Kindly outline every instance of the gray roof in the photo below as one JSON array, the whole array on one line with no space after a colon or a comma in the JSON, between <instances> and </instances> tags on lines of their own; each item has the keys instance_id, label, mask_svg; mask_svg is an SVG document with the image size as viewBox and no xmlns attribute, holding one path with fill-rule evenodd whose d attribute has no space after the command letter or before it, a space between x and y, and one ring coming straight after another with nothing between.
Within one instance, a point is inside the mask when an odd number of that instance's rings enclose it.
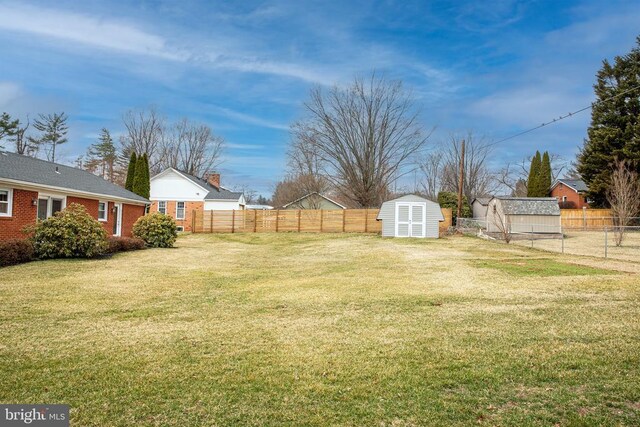
<instances>
[{"instance_id":1,"label":"gray roof","mask_svg":"<svg viewBox=\"0 0 640 427\"><path fill-rule=\"evenodd\" d=\"M495 197L495 199L500 200L505 214L514 215L547 215L560 216L560 209L557 199L552 197L542 197L538 198L528 197Z\"/></svg>"},{"instance_id":2,"label":"gray roof","mask_svg":"<svg viewBox=\"0 0 640 427\"><path fill-rule=\"evenodd\" d=\"M146 199L87 171L14 153L0 151L0 179L14 180L36 185L48 186L95 195L112 197L134 201L140 203L151 203Z\"/></svg>"},{"instance_id":3,"label":"gray roof","mask_svg":"<svg viewBox=\"0 0 640 427\"><path fill-rule=\"evenodd\" d=\"M193 182L209 191L207 195L206 194L205 200L238 200L243 193L230 191L222 187L218 188L210 184L205 180L183 172L181 171L177 171L181 174Z\"/></svg>"},{"instance_id":4,"label":"gray roof","mask_svg":"<svg viewBox=\"0 0 640 427\"><path fill-rule=\"evenodd\" d=\"M584 181L580 179L567 179L563 178L556 180L560 183L562 183L574 189L575 191L580 192L587 192L588 188Z\"/></svg>"}]
</instances>

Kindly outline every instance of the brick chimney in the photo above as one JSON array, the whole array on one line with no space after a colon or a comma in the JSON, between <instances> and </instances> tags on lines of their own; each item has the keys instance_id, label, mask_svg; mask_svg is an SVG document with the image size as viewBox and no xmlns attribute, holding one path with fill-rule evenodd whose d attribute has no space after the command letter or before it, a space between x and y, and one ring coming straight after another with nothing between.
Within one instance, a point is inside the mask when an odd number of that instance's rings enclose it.
<instances>
[{"instance_id":1,"label":"brick chimney","mask_svg":"<svg viewBox=\"0 0 640 427\"><path fill-rule=\"evenodd\" d=\"M209 173L206 178L208 183L218 189L220 188L220 174L216 173Z\"/></svg>"}]
</instances>

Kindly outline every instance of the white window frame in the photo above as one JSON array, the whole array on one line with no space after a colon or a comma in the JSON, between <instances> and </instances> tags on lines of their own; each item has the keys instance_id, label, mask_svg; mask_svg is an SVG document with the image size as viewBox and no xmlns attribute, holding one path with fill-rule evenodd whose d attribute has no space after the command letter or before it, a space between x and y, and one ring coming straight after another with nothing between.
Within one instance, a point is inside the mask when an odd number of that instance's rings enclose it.
<instances>
[{"instance_id":1,"label":"white window frame","mask_svg":"<svg viewBox=\"0 0 640 427\"><path fill-rule=\"evenodd\" d=\"M184 220L186 216L186 202L182 201L176 201L176 208L175 219L178 220ZM178 214L179 207L178 207L181 202L183 204L182 213L183 213L182 217L179 217Z\"/></svg>"},{"instance_id":2,"label":"white window frame","mask_svg":"<svg viewBox=\"0 0 640 427\"><path fill-rule=\"evenodd\" d=\"M182 226L177 226L176 229L177 232L184 232L184 227Z\"/></svg>"},{"instance_id":3,"label":"white window frame","mask_svg":"<svg viewBox=\"0 0 640 427\"><path fill-rule=\"evenodd\" d=\"M0 213L0 217L12 217L13 192L13 189L9 188L0 188L0 191L6 191L7 193L7 202L1 202L3 203L7 203L8 205L7 213Z\"/></svg>"},{"instance_id":4,"label":"white window frame","mask_svg":"<svg viewBox=\"0 0 640 427\"><path fill-rule=\"evenodd\" d=\"M109 207L108 209L109 203L106 201L99 201L98 204L98 221L103 222L108 222L108 213ZM100 215L100 204L104 204L104 218L101 218Z\"/></svg>"},{"instance_id":5,"label":"white window frame","mask_svg":"<svg viewBox=\"0 0 640 427\"><path fill-rule=\"evenodd\" d=\"M64 210L67 206L67 197L68 196L54 193L39 193L37 198L39 203L39 199L47 199L47 206L46 219L52 216L52 203L54 199L61 201L61 210Z\"/></svg>"},{"instance_id":6,"label":"white window frame","mask_svg":"<svg viewBox=\"0 0 640 427\"><path fill-rule=\"evenodd\" d=\"M165 201L158 201L158 212L164 214L166 214L167 208L167 202ZM162 211L160 205L162 202L163 206Z\"/></svg>"}]
</instances>

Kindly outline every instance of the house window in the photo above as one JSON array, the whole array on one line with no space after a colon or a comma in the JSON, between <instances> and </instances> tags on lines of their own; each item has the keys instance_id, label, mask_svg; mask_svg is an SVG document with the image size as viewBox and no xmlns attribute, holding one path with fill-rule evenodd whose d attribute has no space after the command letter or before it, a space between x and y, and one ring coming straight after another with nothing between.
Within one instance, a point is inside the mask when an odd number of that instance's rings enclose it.
<instances>
[{"instance_id":1,"label":"house window","mask_svg":"<svg viewBox=\"0 0 640 427\"><path fill-rule=\"evenodd\" d=\"M563 196L562 198L562 202L565 203L567 202L567 196Z\"/></svg>"},{"instance_id":2,"label":"house window","mask_svg":"<svg viewBox=\"0 0 640 427\"><path fill-rule=\"evenodd\" d=\"M0 189L0 217L8 217L12 216L12 189Z\"/></svg>"},{"instance_id":3,"label":"house window","mask_svg":"<svg viewBox=\"0 0 640 427\"><path fill-rule=\"evenodd\" d=\"M183 220L185 217L185 202L177 202L176 205L176 219Z\"/></svg>"},{"instance_id":4,"label":"house window","mask_svg":"<svg viewBox=\"0 0 640 427\"><path fill-rule=\"evenodd\" d=\"M177 232L182 232L184 231L184 227L182 226L177 226L176 228Z\"/></svg>"},{"instance_id":5,"label":"house window","mask_svg":"<svg viewBox=\"0 0 640 427\"><path fill-rule=\"evenodd\" d=\"M158 204L158 212L164 214L166 214L166 201L159 201Z\"/></svg>"},{"instance_id":6,"label":"house window","mask_svg":"<svg viewBox=\"0 0 640 427\"><path fill-rule=\"evenodd\" d=\"M37 210L37 218L41 220L47 219L49 217L60 211L64 208L65 201L64 198L60 198L40 195L38 199Z\"/></svg>"},{"instance_id":7,"label":"house window","mask_svg":"<svg viewBox=\"0 0 640 427\"><path fill-rule=\"evenodd\" d=\"M101 221L107 221L108 217L108 212L107 214L108 208L108 202L100 201L99 200L98 207L98 220Z\"/></svg>"}]
</instances>

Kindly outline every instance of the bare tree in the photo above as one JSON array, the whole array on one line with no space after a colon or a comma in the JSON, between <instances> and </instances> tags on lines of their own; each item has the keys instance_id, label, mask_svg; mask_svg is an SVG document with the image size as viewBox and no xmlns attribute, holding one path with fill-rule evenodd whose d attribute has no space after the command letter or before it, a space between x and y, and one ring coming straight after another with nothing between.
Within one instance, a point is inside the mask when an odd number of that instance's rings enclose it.
<instances>
[{"instance_id":1,"label":"bare tree","mask_svg":"<svg viewBox=\"0 0 640 427\"><path fill-rule=\"evenodd\" d=\"M34 120L33 127L42 133L39 138L29 137L29 143L40 146L44 146L49 145L51 148L46 151L47 159L48 160L55 163L56 155L56 149L58 145L66 143L68 140L66 137L68 130L67 122L68 118L64 112L60 113L46 114L40 114L38 119Z\"/></svg>"},{"instance_id":2,"label":"bare tree","mask_svg":"<svg viewBox=\"0 0 640 427\"><path fill-rule=\"evenodd\" d=\"M507 163L495 176L498 185L509 192L512 196L519 197L527 197L527 183L532 156L528 156L520 161ZM563 173L567 172L571 178L572 174L571 169L567 169L569 164L562 156L555 154L550 154L551 169L552 175L552 183L556 181Z\"/></svg>"},{"instance_id":3,"label":"bare tree","mask_svg":"<svg viewBox=\"0 0 640 427\"><path fill-rule=\"evenodd\" d=\"M421 162L420 169L424 177L421 182L421 189L426 198L427 198L436 202L438 194L442 189L442 174L444 155L441 150L435 150L426 155L424 159Z\"/></svg>"},{"instance_id":4,"label":"bare tree","mask_svg":"<svg viewBox=\"0 0 640 427\"><path fill-rule=\"evenodd\" d=\"M206 125L192 123L185 118L175 124L164 134L162 142L164 156L161 162L163 167L172 167L195 176L202 177L219 166L224 146L224 139L214 134L210 127Z\"/></svg>"},{"instance_id":5,"label":"bare tree","mask_svg":"<svg viewBox=\"0 0 640 427\"><path fill-rule=\"evenodd\" d=\"M162 138L165 127L165 119L159 115L153 107L147 111L143 110L137 111L129 111L123 115L123 122L127 132L120 140L122 148L121 153L121 162L127 163L132 151L141 154L146 153L148 157L150 170L152 174L157 173L161 171L164 158L166 154L162 142Z\"/></svg>"},{"instance_id":6,"label":"bare tree","mask_svg":"<svg viewBox=\"0 0 640 427\"><path fill-rule=\"evenodd\" d=\"M16 129L12 136L9 140L14 143L15 152L22 155L26 155L36 157L38 150L38 145L32 143L32 141L26 134L30 126L30 122L28 116L26 123L23 127L18 120Z\"/></svg>"},{"instance_id":7,"label":"bare tree","mask_svg":"<svg viewBox=\"0 0 640 427\"><path fill-rule=\"evenodd\" d=\"M494 200L488 208L487 215L487 225L491 224L496 229L498 233L505 242L505 243L509 244L512 239L512 234L510 218L509 216L505 214L502 204L497 202L494 198Z\"/></svg>"},{"instance_id":8,"label":"bare tree","mask_svg":"<svg viewBox=\"0 0 640 427\"><path fill-rule=\"evenodd\" d=\"M424 146L428 137L419 123L412 99L399 81L388 81L373 74L369 80L356 78L349 88L334 87L327 91L319 87L312 89L309 100L304 104L309 117L292 125L294 140L304 140L312 145L320 160L323 174L340 193L359 207L379 206L385 199L392 183L406 172L405 167L409 165Z\"/></svg>"},{"instance_id":9,"label":"bare tree","mask_svg":"<svg viewBox=\"0 0 640 427\"><path fill-rule=\"evenodd\" d=\"M615 163L613 171L611 175L607 196L614 218L614 237L616 246L621 246L624 240L626 228L634 217L640 212L640 183L637 172L633 168L630 163L624 160L620 160Z\"/></svg>"}]
</instances>

